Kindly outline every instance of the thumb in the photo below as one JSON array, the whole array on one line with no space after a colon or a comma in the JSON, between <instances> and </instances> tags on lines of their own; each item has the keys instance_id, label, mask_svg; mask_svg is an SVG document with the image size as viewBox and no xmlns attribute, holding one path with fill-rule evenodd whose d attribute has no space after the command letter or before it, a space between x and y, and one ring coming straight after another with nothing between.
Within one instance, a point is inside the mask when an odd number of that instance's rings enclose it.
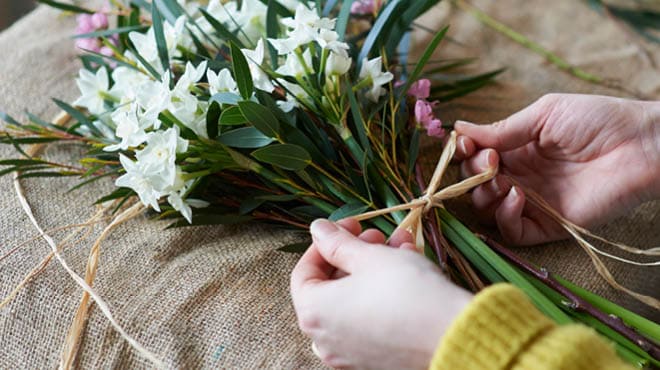
<instances>
[{"instance_id":1,"label":"thumb","mask_svg":"<svg viewBox=\"0 0 660 370\"><path fill-rule=\"evenodd\" d=\"M508 151L525 145L532 141L537 139L549 106L547 102L552 99L543 98L524 109L501 121L488 125L478 125L463 121L456 121L455 128L457 134L468 136L479 146L485 148L492 148L498 151Z\"/></svg>"},{"instance_id":2,"label":"thumb","mask_svg":"<svg viewBox=\"0 0 660 370\"><path fill-rule=\"evenodd\" d=\"M375 248L370 244L363 241L345 229L325 219L320 219L313 222L310 227L311 232L314 244L323 258L331 265L344 271L350 273L354 271L358 265L363 264L366 259L364 254L376 252L379 248Z\"/></svg>"}]
</instances>

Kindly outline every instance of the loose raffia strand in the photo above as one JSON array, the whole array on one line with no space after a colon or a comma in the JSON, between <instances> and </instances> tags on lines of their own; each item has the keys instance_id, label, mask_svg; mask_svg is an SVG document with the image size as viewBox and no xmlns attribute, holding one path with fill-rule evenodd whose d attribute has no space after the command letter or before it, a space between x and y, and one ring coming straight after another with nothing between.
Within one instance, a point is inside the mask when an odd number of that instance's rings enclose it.
<instances>
[{"instance_id":1,"label":"loose raffia strand","mask_svg":"<svg viewBox=\"0 0 660 370\"><path fill-rule=\"evenodd\" d=\"M38 232L48 244L51 248L53 254L60 264L76 283L86 292L87 292L118 333L141 355L153 363L158 368L165 368L165 364L153 353L143 346L127 333L114 317L108 305L92 287L70 267L66 261L59 252L58 247L53 238L44 231L35 218L20 181L20 173L15 173L13 178L15 191L22 208ZM44 144L31 146L28 150L28 154L32 156L36 155L44 146ZM55 121L59 124L63 124L71 118L65 113L61 113Z\"/></svg>"},{"instance_id":2,"label":"loose raffia strand","mask_svg":"<svg viewBox=\"0 0 660 370\"><path fill-rule=\"evenodd\" d=\"M359 221L365 220L399 211L410 210L408 214L397 228L409 231L412 235L418 250L423 250L425 242L422 227L422 220L425 213L436 207L443 207L443 200L454 198L466 193L475 187L488 181L495 177L497 173L497 168L492 168L484 172L438 191L443 176L456 149L457 134L452 131L448 141L442 153L428 187L423 196L413 200L408 203L368 212L352 217ZM587 241L582 235L592 237L631 253L649 255L657 255L660 251L656 248L645 250L635 248L619 243L612 243L601 237L596 236L587 230L576 225L565 218L550 206L541 196L509 177L510 181L524 191L529 201L561 225L577 242L585 251L592 261L598 273L602 277L613 287L656 309L660 309L660 301L656 298L638 293L625 287L618 283L598 256L600 254L618 261L639 266L660 266L660 261L646 263L633 261L610 254L600 250Z\"/></svg>"}]
</instances>

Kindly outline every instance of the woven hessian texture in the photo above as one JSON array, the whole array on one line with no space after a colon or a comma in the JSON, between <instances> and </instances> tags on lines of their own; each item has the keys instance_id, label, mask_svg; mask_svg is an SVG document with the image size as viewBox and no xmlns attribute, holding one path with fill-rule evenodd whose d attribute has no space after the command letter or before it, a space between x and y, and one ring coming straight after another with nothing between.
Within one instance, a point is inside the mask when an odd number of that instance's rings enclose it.
<instances>
[{"instance_id":1,"label":"woven hessian texture","mask_svg":"<svg viewBox=\"0 0 660 370\"><path fill-rule=\"evenodd\" d=\"M130 334L174 368L243 368L309 369L323 367L310 351L310 343L298 330L288 291L289 274L298 257L275 250L300 238L293 233L260 226L190 228L164 231L166 224L150 221L144 216L116 229L103 244L95 287ZM642 44L660 64L660 49L636 40L634 44L617 26L604 20L581 3L567 0L553 2L513 0L483 1L476 3L509 24L590 71L618 78L654 97L659 96L660 77L638 50ZM503 118L547 92L621 93L584 84L546 64L541 58L486 29L465 14L450 13L444 4L422 22L436 29L451 17L453 42L446 43L443 56L482 56L479 70L503 66L510 67L494 86L442 107L442 116L447 122L458 118L486 122ZM79 66L70 36L74 28L74 19L61 17L57 11L41 7L0 35L0 109L23 119L24 109L46 118L58 113L49 97L72 101L78 93L73 80ZM63 342L82 292L55 260L20 292L14 301L0 311L0 368L42 369L56 367ZM85 221L92 215L94 197L84 190L66 194L76 179L25 179L26 195L44 229ZM657 313L610 289L597 277L586 256L572 243L567 242L516 250L530 260L657 320ZM98 309L92 305L77 363L80 368L150 368L150 364L135 354L125 341L121 340ZM660 203L648 204L598 230L608 237L642 247L660 246ZM8 176L0 179L0 255L35 235L35 230L21 210ZM34 241L0 263L0 299L5 297L51 251L43 241ZM615 276L631 287L656 296L660 278L651 268L631 268L611 263ZM62 254L75 270L83 274L91 239L66 248ZM462 219L480 229L465 199L448 204ZM49 148L46 157L65 159L76 147ZM13 148L0 146L0 159L15 156ZM109 191L113 184L109 180L92 189ZM437 160L432 143L427 148L429 162ZM67 235L67 231L52 234L58 240Z\"/></svg>"}]
</instances>

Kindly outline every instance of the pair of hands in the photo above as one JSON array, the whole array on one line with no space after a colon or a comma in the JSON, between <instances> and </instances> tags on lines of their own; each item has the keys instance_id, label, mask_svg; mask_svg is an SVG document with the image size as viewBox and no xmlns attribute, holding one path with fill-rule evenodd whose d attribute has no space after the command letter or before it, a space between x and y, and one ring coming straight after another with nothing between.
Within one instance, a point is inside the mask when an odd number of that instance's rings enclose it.
<instances>
[{"instance_id":1,"label":"pair of hands","mask_svg":"<svg viewBox=\"0 0 660 370\"><path fill-rule=\"evenodd\" d=\"M423 369L427 367L441 337L453 320L469 302L472 296L446 279L438 268L414 250L410 236L405 233L391 236L390 245L385 245L385 236L377 230L363 231L355 220L343 220L336 224L320 219L311 225L313 243L291 274L291 291L300 327L314 342L322 360L334 368ZM470 176L500 163L500 171L541 194L554 208L579 225L590 226L605 220L607 215L620 214L644 201L660 196L660 109L657 104L585 95L547 95L522 111L497 124L481 126L458 122L455 127L459 135L457 153L463 176ZM484 220L496 223L504 237L512 244L527 245L563 238L563 232L540 212L526 203L524 193L500 176L472 191L472 201Z\"/></svg>"}]
</instances>

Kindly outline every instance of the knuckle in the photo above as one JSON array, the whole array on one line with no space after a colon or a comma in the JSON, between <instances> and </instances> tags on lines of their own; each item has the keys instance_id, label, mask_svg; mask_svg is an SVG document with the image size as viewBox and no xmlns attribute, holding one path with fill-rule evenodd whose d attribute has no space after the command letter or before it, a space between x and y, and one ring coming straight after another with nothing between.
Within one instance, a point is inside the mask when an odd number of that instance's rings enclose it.
<instances>
[{"instance_id":1,"label":"knuckle","mask_svg":"<svg viewBox=\"0 0 660 370\"><path fill-rule=\"evenodd\" d=\"M304 334L310 335L315 332L319 329L321 325L321 321L320 316L316 311L311 309L307 307L303 307L298 310L297 320L298 318L298 325L301 330Z\"/></svg>"}]
</instances>

